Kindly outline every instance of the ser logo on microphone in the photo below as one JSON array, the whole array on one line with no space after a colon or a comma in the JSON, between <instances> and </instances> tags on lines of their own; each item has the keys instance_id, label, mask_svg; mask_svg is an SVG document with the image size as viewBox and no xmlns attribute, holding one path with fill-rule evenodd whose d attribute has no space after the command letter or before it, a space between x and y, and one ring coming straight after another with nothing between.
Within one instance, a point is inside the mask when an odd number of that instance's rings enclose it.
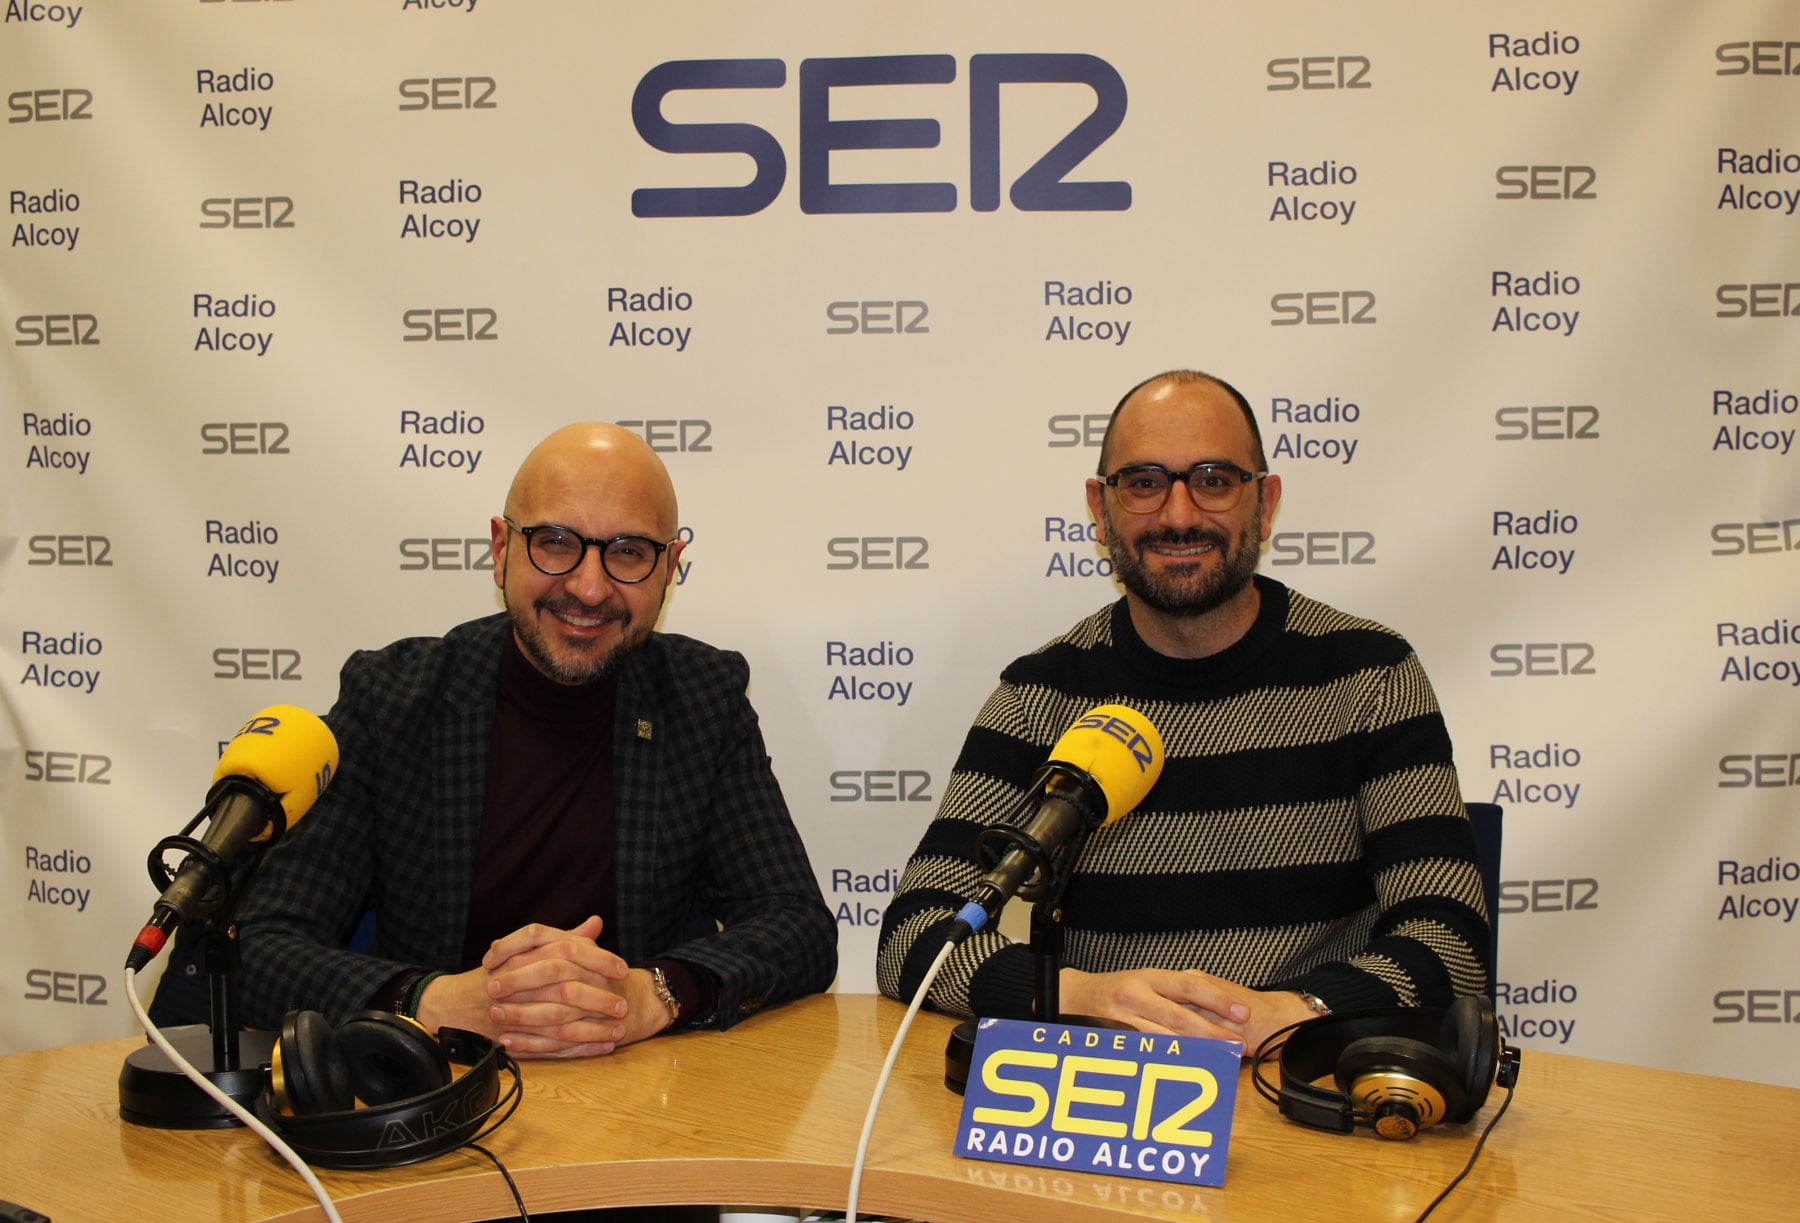
<instances>
[{"instance_id":1,"label":"ser logo on microphone","mask_svg":"<svg viewBox=\"0 0 1800 1223\"><path fill-rule=\"evenodd\" d=\"M249 735L276 736L283 723L281 717L264 712L251 717L234 735L233 741ZM312 776L315 798L323 795L334 774L334 761L326 759ZM307 714L301 719L302 727L293 733L310 735L316 733L305 725L308 719L312 719L313 715ZM229 747L229 743L221 747L221 756Z\"/></svg>"},{"instance_id":2,"label":"ser logo on microphone","mask_svg":"<svg viewBox=\"0 0 1800 1223\"><path fill-rule=\"evenodd\" d=\"M1149 742L1141 732L1130 723L1116 716L1095 711L1079 719L1072 729L1095 730L1108 735L1125 745L1138 765L1140 773L1148 771L1154 759L1154 752Z\"/></svg>"}]
</instances>

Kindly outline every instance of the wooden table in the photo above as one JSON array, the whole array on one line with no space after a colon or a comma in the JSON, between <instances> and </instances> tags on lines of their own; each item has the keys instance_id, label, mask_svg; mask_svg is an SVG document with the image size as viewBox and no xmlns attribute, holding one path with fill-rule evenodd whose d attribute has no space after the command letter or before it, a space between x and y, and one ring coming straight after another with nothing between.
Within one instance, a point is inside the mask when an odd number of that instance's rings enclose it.
<instances>
[{"instance_id":1,"label":"wooden table","mask_svg":"<svg viewBox=\"0 0 1800 1223\"><path fill-rule=\"evenodd\" d=\"M526 1064L524 1104L485 1144L507 1164L533 1212L636 1203L736 1203L843 1208L850 1164L877 1070L903 1012L897 1003L864 995L826 995L761 1014L726 1033L692 1032L661 1038L601 1060ZM1434 1220L1789 1220L1800 1216L1800 1091L1527 1051L1515 1100L1468 1178L1432 1216ZM1411 1220L1457 1174L1470 1154L1476 1128L1436 1128L1407 1143L1321 1133L1284 1120L1242 1080L1224 1188L1205 1188L961 1159L949 1153L962 1101L942 1086L943 1050L951 1020L922 1014L909 1036L878 1120L862 1188L860 1211L960 1223L1006 1220L1104 1220L1126 1215L1205 1220ZM7 1139L0 1195L68 1223L90 1220L320 1219L322 1213L292 1171L248 1132L144 1130L118 1120L116 1079L125 1055L142 1042L126 1039L0 1057L0 1111ZM404 1170L319 1173L347 1221L470 1220L511 1216L514 1204L491 1163L463 1150ZM1476 1124L1499 1107L1496 1091Z\"/></svg>"}]
</instances>

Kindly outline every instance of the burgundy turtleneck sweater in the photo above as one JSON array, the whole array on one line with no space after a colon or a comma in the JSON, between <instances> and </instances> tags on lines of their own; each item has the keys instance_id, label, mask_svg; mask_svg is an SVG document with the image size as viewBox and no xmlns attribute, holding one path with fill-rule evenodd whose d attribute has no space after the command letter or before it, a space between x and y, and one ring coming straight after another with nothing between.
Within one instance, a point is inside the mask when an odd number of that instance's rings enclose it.
<instances>
[{"instance_id":1,"label":"burgundy turtleneck sweater","mask_svg":"<svg viewBox=\"0 0 1800 1223\"><path fill-rule=\"evenodd\" d=\"M498 675L495 729L491 747L478 850L460 969L476 966L493 941L534 922L569 930L594 913L603 919L598 945L617 954L616 830L612 766L612 735L617 676L578 686L557 683L536 670L509 633ZM707 1017L715 1010L717 983L709 971L682 961L663 959L633 967L661 967L681 1007L680 1027ZM418 973L407 973L388 983L372 1004L386 1010Z\"/></svg>"}]
</instances>

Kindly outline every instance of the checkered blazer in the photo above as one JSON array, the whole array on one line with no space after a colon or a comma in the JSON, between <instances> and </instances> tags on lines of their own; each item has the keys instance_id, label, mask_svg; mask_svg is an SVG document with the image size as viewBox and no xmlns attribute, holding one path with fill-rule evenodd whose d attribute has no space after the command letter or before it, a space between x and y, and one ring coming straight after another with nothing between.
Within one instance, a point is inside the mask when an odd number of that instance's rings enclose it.
<instances>
[{"instance_id":1,"label":"checkered blazer","mask_svg":"<svg viewBox=\"0 0 1800 1223\"><path fill-rule=\"evenodd\" d=\"M241 904L242 1004L252 1026L274 1027L289 1008L318 1009L334 1020L361 1008L394 975L411 968L466 969L460 958L473 880L495 708L497 674L509 625L503 613L460 625L441 638L414 638L352 656L342 669L339 696L326 720L339 740L341 764L328 792L269 854ZM668 956L706 967L719 979L718 1009L708 1023L723 1028L763 1006L828 988L836 972L836 928L772 772L754 711L745 694L750 671L743 657L679 635L653 633L620 671L613 738L619 940L627 963ZM377 913L368 955L343 950L365 912Z\"/></svg>"}]
</instances>

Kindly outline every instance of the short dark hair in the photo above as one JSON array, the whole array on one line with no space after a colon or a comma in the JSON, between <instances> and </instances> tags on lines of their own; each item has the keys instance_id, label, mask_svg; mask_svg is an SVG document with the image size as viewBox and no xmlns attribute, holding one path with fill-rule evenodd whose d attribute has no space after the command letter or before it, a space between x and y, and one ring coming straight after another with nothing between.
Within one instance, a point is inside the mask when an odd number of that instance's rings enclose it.
<instances>
[{"instance_id":1,"label":"short dark hair","mask_svg":"<svg viewBox=\"0 0 1800 1223\"><path fill-rule=\"evenodd\" d=\"M1251 434L1253 443L1252 461L1257 472L1266 469L1267 464L1259 427L1253 411L1247 400L1233 385L1221 378L1201 371L1186 369L1177 369L1163 372L1144 379L1125 393L1114 408L1103 436L1100 452L1098 475L1105 476L1113 431L1121 411L1128 401L1141 390L1155 383L1166 381L1177 385L1196 382L1207 382L1222 388L1239 407Z\"/></svg>"}]
</instances>

